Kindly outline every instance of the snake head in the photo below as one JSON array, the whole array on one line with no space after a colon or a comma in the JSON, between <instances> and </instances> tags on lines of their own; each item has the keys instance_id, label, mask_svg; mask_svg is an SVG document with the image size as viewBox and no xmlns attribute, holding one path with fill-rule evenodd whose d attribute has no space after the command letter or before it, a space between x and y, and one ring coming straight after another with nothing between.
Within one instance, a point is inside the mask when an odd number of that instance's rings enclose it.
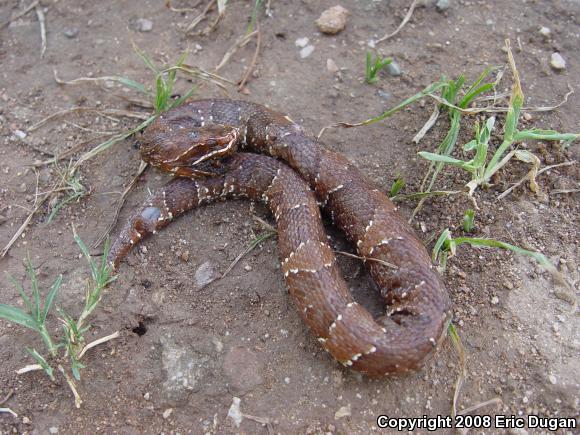
<instances>
[{"instance_id":1,"label":"snake head","mask_svg":"<svg viewBox=\"0 0 580 435\"><path fill-rule=\"evenodd\" d=\"M153 123L142 135L140 150L142 159L152 165L169 172L179 175L198 172L204 175L212 175L207 170L207 163L229 155L236 152L239 135L239 130L230 126L220 125L200 127L192 127L178 123ZM196 172L196 168L203 169Z\"/></svg>"}]
</instances>

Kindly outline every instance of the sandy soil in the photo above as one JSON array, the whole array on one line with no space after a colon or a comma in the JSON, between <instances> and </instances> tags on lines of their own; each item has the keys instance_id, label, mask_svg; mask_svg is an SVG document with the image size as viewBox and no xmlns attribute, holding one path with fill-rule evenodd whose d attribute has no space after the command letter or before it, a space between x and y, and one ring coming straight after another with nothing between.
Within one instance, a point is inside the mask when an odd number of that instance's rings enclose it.
<instances>
[{"instance_id":1,"label":"sandy soil","mask_svg":"<svg viewBox=\"0 0 580 435\"><path fill-rule=\"evenodd\" d=\"M41 347L38 337L25 329L0 321L0 398L14 392L4 404L19 415L0 414L0 433L365 433L376 430L376 417L381 414L403 417L449 415L459 363L449 339L421 372L393 379L369 380L342 368L322 351L300 320L283 286L275 239L268 240L241 261L226 277L199 289L193 275L206 261L221 273L261 230L253 216L269 219L264 208L240 201L216 204L191 212L131 254L92 320L91 340L119 330L122 337L89 351L78 387L85 404L78 410L64 381L53 385L41 371L16 376L15 370L31 362L24 346ZM334 37L320 34L313 21L335 1L272 1L271 16L260 15L262 47L245 96L230 88L230 96L259 102L284 111L312 133L335 121L357 121L378 114L444 75L456 76L463 71L473 81L486 65L505 65L504 38L522 43L515 53L528 106L554 105L580 80L579 1L455 1L442 13L431 4L419 8L398 36L377 46L381 53L396 58L404 74L396 78L382 73L375 87L362 82L367 43L398 27L409 1L342 0L341 4L351 11L346 29ZM60 118L22 138L17 135L47 115L76 105L129 108L122 92L90 85L62 86L54 81L53 70L66 79L85 76L122 75L150 84L152 76L133 52L132 40L158 61L172 62L189 46L187 63L212 70L235 40L245 32L253 2L232 1L216 30L208 36L185 35L184 29L201 10L175 14L159 0L125 1L43 0L47 30L47 51L41 60L39 25L34 11L0 29L0 243L7 243L33 207L36 176L28 165L97 135L70 123L101 131L137 125L131 118L115 121L99 115ZM461 247L444 275L454 305L455 321L466 351L468 375L458 402L463 409L497 397L502 401L480 409L475 414L576 417L579 404L578 313L549 275L527 258L500 251ZM46 223L51 204L44 205L6 256L0 260L0 268L23 280L25 256L29 253L45 289L60 272L64 276L58 304L73 314L80 311L87 268L72 237L73 223L86 243L94 242L112 220L118 195L130 181L140 164L133 137L82 166L81 181L91 193L63 209L51 224ZM499 239L545 253L574 286L578 281L578 193L557 193L578 187L578 167L573 165L551 170L538 178L542 193L535 195L524 185L499 203L495 197L526 173L527 167L513 162L501 172L493 189L477 192L476 236ZM385 191L399 173L406 181L405 193L416 192L428 165L415 152L435 149L449 125L443 118L418 146L410 140L430 116L434 102L427 100L379 124L359 129L329 131L324 142L347 156ZM412 224L429 246L445 227L461 235L460 220L470 203L463 196L429 200ZM526 125L577 132L580 107L576 93L560 110L532 114ZM120 221L168 178L150 169L137 183L121 213ZM579 159L578 143L565 150L556 145L538 142L526 144L546 165ZM359 261L341 258L341 264L357 298L367 301L373 290ZM252 42L232 58L220 73L235 82L242 76L255 50ZM242 413L270 421L269 426L247 417L237 429L226 416L234 397L240 397ZM465 173L444 171L438 189L461 189L467 180ZM0 299L3 303L20 304L16 291L3 273L0 279ZM0 6L1 23L26 7L29 2L4 0ZM39 191L48 189L59 174L53 166L38 169ZM549 67L549 57L556 50L567 60L567 69L559 74ZM315 50L303 60L295 41L307 36ZM196 94L205 97L222 95L214 86L204 84ZM336 247L349 249L339 234L329 229ZM400 211L408 217L416 203L404 201ZM327 58L342 68L340 74L327 71ZM540 25L551 28L551 37L545 39L538 31ZM459 143L470 140L470 128L463 129ZM140 18L152 21L152 30L146 31ZM52 316L49 325L58 329L58 321ZM474 432L505 432L494 428ZM179 81L178 93L189 84Z\"/></svg>"}]
</instances>

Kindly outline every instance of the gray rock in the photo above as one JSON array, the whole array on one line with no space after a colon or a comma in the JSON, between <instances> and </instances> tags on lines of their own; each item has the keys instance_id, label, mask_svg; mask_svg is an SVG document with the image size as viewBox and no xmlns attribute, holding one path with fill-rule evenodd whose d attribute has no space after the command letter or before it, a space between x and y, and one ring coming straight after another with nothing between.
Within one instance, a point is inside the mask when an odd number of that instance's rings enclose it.
<instances>
[{"instance_id":1,"label":"gray rock","mask_svg":"<svg viewBox=\"0 0 580 435\"><path fill-rule=\"evenodd\" d=\"M539 29L539 31L540 35L547 39L548 38L551 36L551 31L548 27L542 26Z\"/></svg>"},{"instance_id":2,"label":"gray rock","mask_svg":"<svg viewBox=\"0 0 580 435\"><path fill-rule=\"evenodd\" d=\"M558 71L563 71L566 67L566 63L564 59L559 53L555 52L554 54L553 52L550 58L550 64L552 68Z\"/></svg>"},{"instance_id":3,"label":"gray rock","mask_svg":"<svg viewBox=\"0 0 580 435\"><path fill-rule=\"evenodd\" d=\"M300 52L300 57L304 59L310 56L314 50L314 46L312 45L307 45L307 46L301 49Z\"/></svg>"},{"instance_id":4,"label":"gray rock","mask_svg":"<svg viewBox=\"0 0 580 435\"><path fill-rule=\"evenodd\" d=\"M392 62L387 65L386 68L388 74L395 77L400 76L402 73L401 69L399 65L396 61L397 60L392 60Z\"/></svg>"},{"instance_id":5,"label":"gray rock","mask_svg":"<svg viewBox=\"0 0 580 435\"><path fill-rule=\"evenodd\" d=\"M64 36L70 39L73 39L77 37L79 33L79 29L75 27L71 28L68 28L63 31Z\"/></svg>"},{"instance_id":6,"label":"gray rock","mask_svg":"<svg viewBox=\"0 0 580 435\"><path fill-rule=\"evenodd\" d=\"M217 268L217 264L211 261L207 261L198 268L195 273L195 283L198 290L203 288L221 276Z\"/></svg>"},{"instance_id":7,"label":"gray rock","mask_svg":"<svg viewBox=\"0 0 580 435\"><path fill-rule=\"evenodd\" d=\"M295 44L297 47L302 48L306 47L307 46L309 42L309 38L307 37L302 37L304 38L300 38L296 39Z\"/></svg>"},{"instance_id":8,"label":"gray rock","mask_svg":"<svg viewBox=\"0 0 580 435\"><path fill-rule=\"evenodd\" d=\"M436 4L436 7L437 11L442 12L446 11L450 6L450 0L438 0Z\"/></svg>"},{"instance_id":9,"label":"gray rock","mask_svg":"<svg viewBox=\"0 0 580 435\"><path fill-rule=\"evenodd\" d=\"M152 30L153 26L153 22L150 20L144 18L140 18L135 21L136 30L137 30L141 32L148 32Z\"/></svg>"},{"instance_id":10,"label":"gray rock","mask_svg":"<svg viewBox=\"0 0 580 435\"><path fill-rule=\"evenodd\" d=\"M264 366L255 353L249 349L243 346L235 346L228 351L225 357L223 368L228 381L231 392L242 395L251 391L257 386L263 383L263 374Z\"/></svg>"},{"instance_id":11,"label":"gray rock","mask_svg":"<svg viewBox=\"0 0 580 435\"><path fill-rule=\"evenodd\" d=\"M199 349L192 346L180 346L169 336L162 336L160 341L162 348L162 365L166 375L166 379L163 385L165 392L170 399L181 399L184 392L199 390L201 380L207 379L214 370L214 364L215 356L203 351L203 345Z\"/></svg>"},{"instance_id":12,"label":"gray rock","mask_svg":"<svg viewBox=\"0 0 580 435\"><path fill-rule=\"evenodd\" d=\"M391 94L382 90L378 90L377 93L380 97L386 100L390 99L391 95Z\"/></svg>"},{"instance_id":13,"label":"gray rock","mask_svg":"<svg viewBox=\"0 0 580 435\"><path fill-rule=\"evenodd\" d=\"M339 5L337 5L324 11L321 15L316 21L316 24L321 32L328 34L337 34L345 28L348 15L350 11Z\"/></svg>"}]
</instances>

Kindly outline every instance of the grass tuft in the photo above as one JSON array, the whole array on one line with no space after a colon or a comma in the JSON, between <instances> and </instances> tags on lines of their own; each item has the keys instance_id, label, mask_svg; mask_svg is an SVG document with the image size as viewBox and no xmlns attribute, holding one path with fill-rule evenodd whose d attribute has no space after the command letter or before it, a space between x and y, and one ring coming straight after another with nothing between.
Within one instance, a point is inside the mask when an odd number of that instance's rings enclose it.
<instances>
[{"instance_id":1,"label":"grass tuft","mask_svg":"<svg viewBox=\"0 0 580 435\"><path fill-rule=\"evenodd\" d=\"M366 54L365 71L365 79L366 83L371 84L375 84L378 80L378 75L380 71L392 62L392 58L384 58L378 54L375 58L369 50Z\"/></svg>"},{"instance_id":2,"label":"grass tuft","mask_svg":"<svg viewBox=\"0 0 580 435\"><path fill-rule=\"evenodd\" d=\"M97 307L101 299L103 289L116 278L112 273L112 269L106 260L109 248L109 242L105 243L104 253L100 261L96 261L91 257L85 244L76 233L73 226L74 238L87 261L91 272L91 277L87 280L85 295L84 308L76 320L61 308L56 307L62 327L62 334L56 345L46 324L62 281L62 275L58 276L43 300L38 284L37 274L28 258L26 268L31 289L29 296L21 284L9 275L9 278L18 290L26 310L6 304L0 304L0 319L15 323L35 331L39 334L48 353L48 358L34 348L25 348L36 363L19 370L19 374L34 370L43 370L52 381L56 382L56 373L61 373L64 377L75 398L75 404L79 407L82 402L79 395L74 382L62 365L69 365L74 379L80 380L80 370L85 367L80 361L85 352L96 345L117 337L118 332L85 345L85 336L91 327L86 324L88 318ZM59 356L58 349L64 349L64 353Z\"/></svg>"}]
</instances>

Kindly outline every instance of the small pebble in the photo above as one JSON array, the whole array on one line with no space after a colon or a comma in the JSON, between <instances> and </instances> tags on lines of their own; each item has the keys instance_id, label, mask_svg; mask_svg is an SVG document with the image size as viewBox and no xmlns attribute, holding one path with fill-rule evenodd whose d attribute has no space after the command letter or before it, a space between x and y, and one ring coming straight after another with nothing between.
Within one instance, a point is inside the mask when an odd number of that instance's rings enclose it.
<instances>
[{"instance_id":1,"label":"small pebble","mask_svg":"<svg viewBox=\"0 0 580 435\"><path fill-rule=\"evenodd\" d=\"M331 34L337 34L345 28L348 15L349 11L343 7L339 5L326 9L321 15L315 22L317 26L322 33Z\"/></svg>"},{"instance_id":2,"label":"small pebble","mask_svg":"<svg viewBox=\"0 0 580 435\"><path fill-rule=\"evenodd\" d=\"M289 377L285 377L284 381L286 384L290 384L290 379Z\"/></svg>"},{"instance_id":3,"label":"small pebble","mask_svg":"<svg viewBox=\"0 0 580 435\"><path fill-rule=\"evenodd\" d=\"M150 20L144 18L140 18L136 20L136 29L141 32L149 32L152 30L153 26L153 22Z\"/></svg>"},{"instance_id":4,"label":"small pebble","mask_svg":"<svg viewBox=\"0 0 580 435\"><path fill-rule=\"evenodd\" d=\"M499 302L499 298L497 296L493 296L491 299L491 304L493 305L497 305Z\"/></svg>"},{"instance_id":5,"label":"small pebble","mask_svg":"<svg viewBox=\"0 0 580 435\"><path fill-rule=\"evenodd\" d=\"M377 93L380 97L386 100L388 100L391 96L391 94L387 92L382 90L378 90Z\"/></svg>"},{"instance_id":6,"label":"small pebble","mask_svg":"<svg viewBox=\"0 0 580 435\"><path fill-rule=\"evenodd\" d=\"M63 31L64 36L70 39L73 39L77 37L79 33L79 29L75 27L73 28L68 28Z\"/></svg>"},{"instance_id":7,"label":"small pebble","mask_svg":"<svg viewBox=\"0 0 580 435\"><path fill-rule=\"evenodd\" d=\"M57 434L59 431L58 427L53 426L49 428L49 433L53 434Z\"/></svg>"},{"instance_id":8,"label":"small pebble","mask_svg":"<svg viewBox=\"0 0 580 435\"><path fill-rule=\"evenodd\" d=\"M306 47L307 46L309 42L309 38L305 37L301 38L296 39L295 44L297 47L302 48Z\"/></svg>"},{"instance_id":9,"label":"small pebble","mask_svg":"<svg viewBox=\"0 0 580 435\"><path fill-rule=\"evenodd\" d=\"M149 400L150 398L150 394L151 393L147 392L143 395L144 400Z\"/></svg>"},{"instance_id":10,"label":"small pebble","mask_svg":"<svg viewBox=\"0 0 580 435\"><path fill-rule=\"evenodd\" d=\"M394 60L392 60L392 62L387 65L386 68L388 74L395 77L399 76L402 74L401 69L398 63Z\"/></svg>"},{"instance_id":11,"label":"small pebble","mask_svg":"<svg viewBox=\"0 0 580 435\"><path fill-rule=\"evenodd\" d=\"M300 52L300 57L304 59L310 56L314 50L314 46L310 45L307 45L307 46L301 49Z\"/></svg>"},{"instance_id":12,"label":"small pebble","mask_svg":"<svg viewBox=\"0 0 580 435\"><path fill-rule=\"evenodd\" d=\"M248 271L252 271L252 269L253 269L251 265L247 264L244 266L244 270Z\"/></svg>"},{"instance_id":13,"label":"small pebble","mask_svg":"<svg viewBox=\"0 0 580 435\"><path fill-rule=\"evenodd\" d=\"M22 423L25 424L30 424L31 422L29 418L25 416L22 419Z\"/></svg>"},{"instance_id":14,"label":"small pebble","mask_svg":"<svg viewBox=\"0 0 580 435\"><path fill-rule=\"evenodd\" d=\"M350 404L346 406L344 406L342 407L337 410L335 414L335 419L339 420L338 419L351 416L351 409Z\"/></svg>"},{"instance_id":15,"label":"small pebble","mask_svg":"<svg viewBox=\"0 0 580 435\"><path fill-rule=\"evenodd\" d=\"M446 11L450 6L450 0L438 0L436 4L436 7L437 11L442 12Z\"/></svg>"},{"instance_id":16,"label":"small pebble","mask_svg":"<svg viewBox=\"0 0 580 435\"><path fill-rule=\"evenodd\" d=\"M502 283L502 284L506 289L511 290L515 287L513 285L510 281L504 280Z\"/></svg>"},{"instance_id":17,"label":"small pebble","mask_svg":"<svg viewBox=\"0 0 580 435\"><path fill-rule=\"evenodd\" d=\"M551 30L547 27L543 26L541 26L539 30L540 35L541 35L545 38L549 38L551 34Z\"/></svg>"},{"instance_id":18,"label":"small pebble","mask_svg":"<svg viewBox=\"0 0 580 435\"><path fill-rule=\"evenodd\" d=\"M211 261L207 261L198 268L195 273L195 278L196 286L199 290L215 280L219 278L221 275L217 269L217 265Z\"/></svg>"},{"instance_id":19,"label":"small pebble","mask_svg":"<svg viewBox=\"0 0 580 435\"><path fill-rule=\"evenodd\" d=\"M551 374L553 375L549 375L548 380L549 378L550 383L554 385L557 383L557 379L555 375Z\"/></svg>"},{"instance_id":20,"label":"small pebble","mask_svg":"<svg viewBox=\"0 0 580 435\"><path fill-rule=\"evenodd\" d=\"M23 131L20 130L16 130L12 133L20 139L23 139L27 137L27 134Z\"/></svg>"},{"instance_id":21,"label":"small pebble","mask_svg":"<svg viewBox=\"0 0 580 435\"><path fill-rule=\"evenodd\" d=\"M333 59L328 58L327 61L326 65L327 69L330 73L336 73L340 70L339 68Z\"/></svg>"},{"instance_id":22,"label":"small pebble","mask_svg":"<svg viewBox=\"0 0 580 435\"><path fill-rule=\"evenodd\" d=\"M173 409L171 408L166 409L163 413L163 417L164 419L168 419L172 413L173 411Z\"/></svg>"},{"instance_id":23,"label":"small pebble","mask_svg":"<svg viewBox=\"0 0 580 435\"><path fill-rule=\"evenodd\" d=\"M559 53L556 52L551 55L550 62L550 66L551 64L552 68L558 71L563 71L566 67L566 63L564 59Z\"/></svg>"}]
</instances>

